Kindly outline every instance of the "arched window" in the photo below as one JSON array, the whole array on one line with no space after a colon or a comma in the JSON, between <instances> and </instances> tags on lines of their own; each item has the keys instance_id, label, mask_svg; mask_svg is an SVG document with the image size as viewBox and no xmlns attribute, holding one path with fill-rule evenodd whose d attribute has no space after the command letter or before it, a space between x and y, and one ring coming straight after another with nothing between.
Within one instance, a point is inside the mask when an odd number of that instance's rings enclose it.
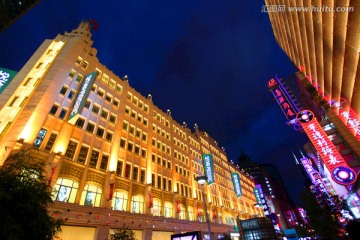
<instances>
[{"instance_id":1,"label":"arched window","mask_svg":"<svg viewBox=\"0 0 360 240\"><path fill-rule=\"evenodd\" d=\"M128 194L126 192L122 192L116 191L118 192L114 192L112 203L112 208L115 210L127 211L128 198Z\"/></svg>"},{"instance_id":2,"label":"arched window","mask_svg":"<svg viewBox=\"0 0 360 240\"><path fill-rule=\"evenodd\" d=\"M185 208L183 204L181 204L180 207L179 219L186 220L186 212Z\"/></svg>"},{"instance_id":3,"label":"arched window","mask_svg":"<svg viewBox=\"0 0 360 240\"><path fill-rule=\"evenodd\" d=\"M53 196L53 200L65 202L74 203L78 190L78 183L70 179L63 178L59 178L57 181L55 187L54 185L55 193Z\"/></svg>"},{"instance_id":4,"label":"arched window","mask_svg":"<svg viewBox=\"0 0 360 240\"><path fill-rule=\"evenodd\" d=\"M165 202L164 207L164 217L168 217L169 218L173 217L173 204L169 202Z\"/></svg>"},{"instance_id":5,"label":"arched window","mask_svg":"<svg viewBox=\"0 0 360 240\"><path fill-rule=\"evenodd\" d=\"M192 221L194 221L195 220L194 215L194 208L192 207L188 207L189 220Z\"/></svg>"},{"instance_id":6,"label":"arched window","mask_svg":"<svg viewBox=\"0 0 360 240\"><path fill-rule=\"evenodd\" d=\"M100 207L102 194L102 189L94 185L85 185L83 192L81 197L80 204L81 205L91 206Z\"/></svg>"},{"instance_id":7,"label":"arched window","mask_svg":"<svg viewBox=\"0 0 360 240\"><path fill-rule=\"evenodd\" d=\"M154 216L161 216L161 210L162 206L161 205L161 201L158 199L153 199L153 206L152 211Z\"/></svg>"},{"instance_id":8,"label":"arched window","mask_svg":"<svg viewBox=\"0 0 360 240\"><path fill-rule=\"evenodd\" d=\"M134 213L144 213L144 200L143 196L137 195L132 197L132 201L131 205L132 207L131 212Z\"/></svg>"}]
</instances>

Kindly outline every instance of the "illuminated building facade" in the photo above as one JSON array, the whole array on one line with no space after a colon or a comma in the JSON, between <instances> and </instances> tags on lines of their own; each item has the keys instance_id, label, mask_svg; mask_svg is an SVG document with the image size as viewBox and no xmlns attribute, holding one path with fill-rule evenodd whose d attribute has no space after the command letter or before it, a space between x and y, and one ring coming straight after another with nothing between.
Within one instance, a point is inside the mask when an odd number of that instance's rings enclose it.
<instances>
[{"instance_id":1,"label":"illuminated building facade","mask_svg":"<svg viewBox=\"0 0 360 240\"><path fill-rule=\"evenodd\" d=\"M7 28L9 26L33 7L41 1L39 0L23 0L19 1L9 0L4 0L0 2L0 32Z\"/></svg>"},{"instance_id":2,"label":"illuminated building facade","mask_svg":"<svg viewBox=\"0 0 360 240\"><path fill-rule=\"evenodd\" d=\"M347 1L283 1L265 0L267 10L276 40L280 46L298 68L300 72L295 73L302 91L302 99L307 99L307 103L311 102L313 106L303 106L302 110L309 110L313 112L328 137L322 139L329 139L332 143L327 142L325 148L330 151L330 145L334 144L347 165L357 174L360 169L360 133L359 124L360 102L360 75L358 70L360 45L359 30L360 17L357 12L360 7L360 2L351 0ZM353 183L341 183L333 178L334 172L339 173L337 168L334 169L326 163L330 163L320 155L321 150L318 144L309 144L305 146L307 155L313 159L318 170L324 178L324 182L330 186L342 198L346 199L356 217L360 217L359 210L360 206L359 193L359 179ZM352 174L341 171L340 176L347 177Z\"/></svg>"},{"instance_id":3,"label":"illuminated building facade","mask_svg":"<svg viewBox=\"0 0 360 240\"><path fill-rule=\"evenodd\" d=\"M239 167L244 171L252 176L259 187L262 195L263 195L260 206L264 209L264 214L272 220L275 228L278 232L282 229L292 228L294 223L296 222L296 218L294 213L297 211L295 206L293 202L290 198L284 184L280 174L277 169L275 165L271 164L259 164L251 161L250 157L242 152L238 160ZM289 218L288 213L291 213Z\"/></svg>"},{"instance_id":4,"label":"illuminated building facade","mask_svg":"<svg viewBox=\"0 0 360 240\"><path fill-rule=\"evenodd\" d=\"M55 204L51 209L54 215L65 219L65 225L60 235L62 239L73 239L77 232L82 232L82 239L105 239L114 228L127 227L135 231L138 239L169 239L171 234L187 231L206 231L207 227L204 213L201 186L195 181L195 177L204 175L203 154L211 154L214 183L205 185L207 207L211 223L211 230L214 235L234 231L237 215L241 220L255 216L263 216L263 211L254 206L256 201L253 192L255 184L251 177L237 170L233 164L228 162L226 154L208 134L199 130L196 125L193 132L183 124L177 123L171 116L171 111L164 112L153 103L151 95L144 97L129 85L127 77L120 78L100 63L96 56L97 50L92 47L90 23L83 22L71 32L57 35L54 40L46 40L0 94L0 153L2 165L8 155L21 149L30 149L33 156L47 164L47 173L56 192L54 196ZM240 175L241 197L236 196L232 179L232 173Z\"/></svg>"}]
</instances>

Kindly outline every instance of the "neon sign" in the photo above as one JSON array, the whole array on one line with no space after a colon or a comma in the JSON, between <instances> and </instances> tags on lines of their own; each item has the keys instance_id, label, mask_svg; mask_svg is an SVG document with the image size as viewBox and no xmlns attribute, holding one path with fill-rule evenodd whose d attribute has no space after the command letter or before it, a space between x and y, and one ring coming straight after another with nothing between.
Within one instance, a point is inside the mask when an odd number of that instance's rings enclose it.
<instances>
[{"instance_id":1,"label":"neon sign","mask_svg":"<svg viewBox=\"0 0 360 240\"><path fill-rule=\"evenodd\" d=\"M86 98L91 88L93 82L97 73L98 72L92 72L86 76L84 81L78 94L74 105L69 117L68 122L72 123L73 124L76 122L77 118L76 116L79 114L83 107L85 98Z\"/></svg>"},{"instance_id":2,"label":"neon sign","mask_svg":"<svg viewBox=\"0 0 360 240\"><path fill-rule=\"evenodd\" d=\"M316 119L314 115L310 110L304 110L299 112L297 116L297 120L301 125L313 144L323 160L326 166L329 170L334 181L342 185L347 185L351 184L355 182L357 176L353 169L350 168L335 146L331 141Z\"/></svg>"},{"instance_id":3,"label":"neon sign","mask_svg":"<svg viewBox=\"0 0 360 240\"><path fill-rule=\"evenodd\" d=\"M339 117L346 126L355 137L360 143L360 125L359 118L357 114L350 106L350 105L346 99L342 98L340 99L339 108Z\"/></svg>"},{"instance_id":4,"label":"neon sign","mask_svg":"<svg viewBox=\"0 0 360 240\"><path fill-rule=\"evenodd\" d=\"M282 85L279 80L275 80L274 78L270 80L269 79L268 85L279 106L280 106L287 119L291 121L292 120L296 118L296 114L298 111L296 106L291 100L291 99L286 92L286 91Z\"/></svg>"},{"instance_id":5,"label":"neon sign","mask_svg":"<svg viewBox=\"0 0 360 240\"><path fill-rule=\"evenodd\" d=\"M240 177L238 173L231 173L231 175L234 187L235 192L238 198L239 197L242 195L240 181Z\"/></svg>"},{"instance_id":6,"label":"neon sign","mask_svg":"<svg viewBox=\"0 0 360 240\"><path fill-rule=\"evenodd\" d=\"M208 185L214 183L214 179L213 162L212 155L210 154L202 154L203 162L205 173L207 177L207 181Z\"/></svg>"}]
</instances>

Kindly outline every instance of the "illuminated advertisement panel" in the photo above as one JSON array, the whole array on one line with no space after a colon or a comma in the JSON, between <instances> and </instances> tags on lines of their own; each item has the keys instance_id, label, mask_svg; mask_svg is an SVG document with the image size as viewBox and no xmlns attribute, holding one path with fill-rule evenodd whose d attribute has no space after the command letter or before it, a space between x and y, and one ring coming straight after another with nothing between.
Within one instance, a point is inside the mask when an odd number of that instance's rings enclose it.
<instances>
[{"instance_id":1,"label":"illuminated advertisement panel","mask_svg":"<svg viewBox=\"0 0 360 240\"><path fill-rule=\"evenodd\" d=\"M261 193L259 188L256 187L254 188L253 189L256 200L258 204L262 204L262 202Z\"/></svg>"},{"instance_id":2,"label":"illuminated advertisement panel","mask_svg":"<svg viewBox=\"0 0 360 240\"><path fill-rule=\"evenodd\" d=\"M205 173L207 177L207 181L208 185L214 183L214 179L213 162L212 155L210 154L202 154L202 156L204 168Z\"/></svg>"},{"instance_id":3,"label":"illuminated advertisement panel","mask_svg":"<svg viewBox=\"0 0 360 240\"><path fill-rule=\"evenodd\" d=\"M79 92L77 96L73 107L68 120L69 123L74 124L78 118L79 116L79 114L82 110L86 99L91 89L93 81L94 81L97 73L96 71L85 76L85 78L82 84Z\"/></svg>"},{"instance_id":4,"label":"illuminated advertisement panel","mask_svg":"<svg viewBox=\"0 0 360 240\"><path fill-rule=\"evenodd\" d=\"M10 69L0 68L0 95L3 91L9 84L13 79L17 73L16 71L8 70Z\"/></svg>"},{"instance_id":5,"label":"illuminated advertisement panel","mask_svg":"<svg viewBox=\"0 0 360 240\"><path fill-rule=\"evenodd\" d=\"M324 162L324 163L329 170L334 181L341 185L347 185L351 184L355 182L357 176L353 169L350 168L347 163L339 152L335 146L331 141L316 119L314 115L311 111L307 110L303 110L297 114L297 120L301 125Z\"/></svg>"},{"instance_id":6,"label":"illuminated advertisement panel","mask_svg":"<svg viewBox=\"0 0 360 240\"><path fill-rule=\"evenodd\" d=\"M286 91L280 82L274 79L271 79L268 83L268 87L269 87L278 104L289 121L290 121L296 118L297 110L296 106L292 102Z\"/></svg>"},{"instance_id":7,"label":"illuminated advertisement panel","mask_svg":"<svg viewBox=\"0 0 360 240\"><path fill-rule=\"evenodd\" d=\"M350 105L346 99L341 98L340 100L339 113L339 117L342 121L347 127L350 131L356 138L360 143L360 131L359 124L360 126L359 118L357 114L350 106Z\"/></svg>"},{"instance_id":8,"label":"illuminated advertisement panel","mask_svg":"<svg viewBox=\"0 0 360 240\"><path fill-rule=\"evenodd\" d=\"M235 192L238 198L239 197L242 195L242 194L240 182L240 177L238 173L231 173L231 175L234 187Z\"/></svg>"}]
</instances>

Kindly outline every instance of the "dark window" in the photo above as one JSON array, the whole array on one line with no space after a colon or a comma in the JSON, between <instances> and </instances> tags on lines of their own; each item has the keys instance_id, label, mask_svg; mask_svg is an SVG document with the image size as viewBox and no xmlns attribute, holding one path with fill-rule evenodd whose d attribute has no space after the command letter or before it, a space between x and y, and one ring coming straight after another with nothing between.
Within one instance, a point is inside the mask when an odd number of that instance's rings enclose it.
<instances>
[{"instance_id":1,"label":"dark window","mask_svg":"<svg viewBox=\"0 0 360 240\"><path fill-rule=\"evenodd\" d=\"M134 177L132 177L134 181L138 181L138 167L134 166L133 169L133 173L132 176Z\"/></svg>"},{"instance_id":2,"label":"dark window","mask_svg":"<svg viewBox=\"0 0 360 240\"><path fill-rule=\"evenodd\" d=\"M158 175L157 180L157 186L160 190L161 188L161 182L162 184L161 176Z\"/></svg>"},{"instance_id":3,"label":"dark window","mask_svg":"<svg viewBox=\"0 0 360 240\"><path fill-rule=\"evenodd\" d=\"M82 163L80 164L85 164L85 163L89 149L89 147L85 146L81 146L79 153L77 162Z\"/></svg>"},{"instance_id":4,"label":"dark window","mask_svg":"<svg viewBox=\"0 0 360 240\"><path fill-rule=\"evenodd\" d=\"M103 155L101 161L100 166L100 170L106 171L108 163L109 156L105 155Z\"/></svg>"},{"instance_id":5,"label":"dark window","mask_svg":"<svg viewBox=\"0 0 360 240\"><path fill-rule=\"evenodd\" d=\"M123 166L123 162L122 161L118 161L117 165L116 174L119 176L123 175L122 174Z\"/></svg>"},{"instance_id":6,"label":"dark window","mask_svg":"<svg viewBox=\"0 0 360 240\"><path fill-rule=\"evenodd\" d=\"M120 147L124 148L125 150L126 144L126 140L125 139L121 139L120 142Z\"/></svg>"},{"instance_id":7,"label":"dark window","mask_svg":"<svg viewBox=\"0 0 360 240\"><path fill-rule=\"evenodd\" d=\"M87 126L86 131L92 133L94 132L95 125L94 124L89 122Z\"/></svg>"},{"instance_id":8,"label":"dark window","mask_svg":"<svg viewBox=\"0 0 360 240\"><path fill-rule=\"evenodd\" d=\"M155 175L153 172L152 177L152 183L151 183L153 187L157 186L155 184Z\"/></svg>"},{"instance_id":9,"label":"dark window","mask_svg":"<svg viewBox=\"0 0 360 240\"><path fill-rule=\"evenodd\" d=\"M106 135L106 141L111 142L112 141L113 133L109 132L107 132Z\"/></svg>"},{"instance_id":10,"label":"dark window","mask_svg":"<svg viewBox=\"0 0 360 240\"><path fill-rule=\"evenodd\" d=\"M64 85L61 89L60 92L60 94L65 95L66 91L67 91L68 87Z\"/></svg>"},{"instance_id":11,"label":"dark window","mask_svg":"<svg viewBox=\"0 0 360 240\"><path fill-rule=\"evenodd\" d=\"M125 178L129 178L128 179L130 178L131 168L131 164L126 164L125 173Z\"/></svg>"},{"instance_id":12,"label":"dark window","mask_svg":"<svg viewBox=\"0 0 360 240\"><path fill-rule=\"evenodd\" d=\"M102 109L101 113L101 117L105 118L106 120L108 116L108 111L107 111L103 109Z\"/></svg>"},{"instance_id":13,"label":"dark window","mask_svg":"<svg viewBox=\"0 0 360 240\"><path fill-rule=\"evenodd\" d=\"M102 138L104 134L104 129L100 127L98 127L97 131L96 136Z\"/></svg>"},{"instance_id":14,"label":"dark window","mask_svg":"<svg viewBox=\"0 0 360 240\"><path fill-rule=\"evenodd\" d=\"M89 165L91 168L96 168L97 163L99 155L99 151L95 150L92 150L91 156L90 160Z\"/></svg>"},{"instance_id":15,"label":"dark window","mask_svg":"<svg viewBox=\"0 0 360 240\"><path fill-rule=\"evenodd\" d=\"M111 123L115 123L116 121L116 116L113 114L111 114L109 120Z\"/></svg>"},{"instance_id":16,"label":"dark window","mask_svg":"<svg viewBox=\"0 0 360 240\"><path fill-rule=\"evenodd\" d=\"M63 108L60 113L59 116L60 119L64 119L66 115L67 111L68 110Z\"/></svg>"},{"instance_id":17,"label":"dark window","mask_svg":"<svg viewBox=\"0 0 360 240\"><path fill-rule=\"evenodd\" d=\"M78 118L75 124L75 126L80 127L78 128L83 128L83 127L85 123L85 119L81 118Z\"/></svg>"},{"instance_id":18,"label":"dark window","mask_svg":"<svg viewBox=\"0 0 360 240\"><path fill-rule=\"evenodd\" d=\"M78 143L74 141L70 140L65 154L65 158L72 160L75 154L75 153L77 146Z\"/></svg>"},{"instance_id":19,"label":"dark window","mask_svg":"<svg viewBox=\"0 0 360 240\"><path fill-rule=\"evenodd\" d=\"M100 107L96 105L94 105L92 109L92 113L93 112L97 114L99 113Z\"/></svg>"},{"instance_id":20,"label":"dark window","mask_svg":"<svg viewBox=\"0 0 360 240\"><path fill-rule=\"evenodd\" d=\"M91 104L91 101L90 100L86 100L85 104L84 105L85 108L89 109Z\"/></svg>"},{"instance_id":21,"label":"dark window","mask_svg":"<svg viewBox=\"0 0 360 240\"><path fill-rule=\"evenodd\" d=\"M140 177L140 181L141 183L145 183L145 169L141 169Z\"/></svg>"},{"instance_id":22,"label":"dark window","mask_svg":"<svg viewBox=\"0 0 360 240\"><path fill-rule=\"evenodd\" d=\"M76 93L75 90L71 90L68 96L69 99L73 99Z\"/></svg>"},{"instance_id":23,"label":"dark window","mask_svg":"<svg viewBox=\"0 0 360 240\"><path fill-rule=\"evenodd\" d=\"M45 147L45 151L46 151L50 152L52 148L57 137L57 133L51 133L51 134L47 143Z\"/></svg>"},{"instance_id":24,"label":"dark window","mask_svg":"<svg viewBox=\"0 0 360 240\"><path fill-rule=\"evenodd\" d=\"M50 110L50 114L53 115L55 115L59 107L59 105L55 104L54 104Z\"/></svg>"}]
</instances>

